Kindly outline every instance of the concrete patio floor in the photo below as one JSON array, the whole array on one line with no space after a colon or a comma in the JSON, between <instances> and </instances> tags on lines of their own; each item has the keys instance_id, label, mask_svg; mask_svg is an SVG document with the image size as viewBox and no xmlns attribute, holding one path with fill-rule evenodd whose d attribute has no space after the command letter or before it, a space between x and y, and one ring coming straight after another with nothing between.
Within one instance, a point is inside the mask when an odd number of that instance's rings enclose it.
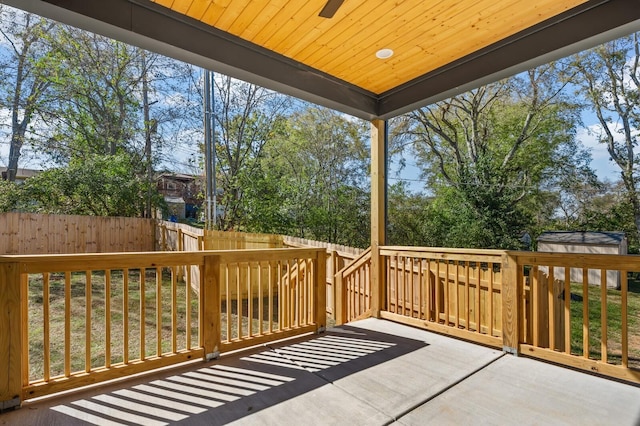
<instances>
[{"instance_id":1,"label":"concrete patio floor","mask_svg":"<svg viewBox=\"0 0 640 426\"><path fill-rule=\"evenodd\" d=\"M323 334L266 346L206 363L201 362L122 382L23 405L21 409L0 415L0 425L158 425L173 424L196 425L236 424L293 425L464 425L471 424L510 425L515 424L618 425L640 425L640 388L525 358L506 355L499 351L382 320L369 319L330 330Z\"/></svg>"}]
</instances>

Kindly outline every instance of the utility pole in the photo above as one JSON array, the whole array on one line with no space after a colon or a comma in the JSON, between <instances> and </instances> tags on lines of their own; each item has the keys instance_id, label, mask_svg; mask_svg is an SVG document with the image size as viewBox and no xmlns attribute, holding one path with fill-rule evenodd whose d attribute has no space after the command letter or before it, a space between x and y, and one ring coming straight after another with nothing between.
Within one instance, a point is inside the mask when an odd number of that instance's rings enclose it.
<instances>
[{"instance_id":1,"label":"utility pole","mask_svg":"<svg viewBox=\"0 0 640 426\"><path fill-rule=\"evenodd\" d=\"M148 85L147 64L146 59L146 53L143 49L141 52L142 76L143 106L145 137L145 157L146 167L147 189L144 217L149 218L153 217L152 210L152 205L151 200L153 179L152 156L151 124L150 119L150 104L148 98L148 94L149 90Z\"/></svg>"},{"instance_id":2,"label":"utility pole","mask_svg":"<svg viewBox=\"0 0 640 426\"><path fill-rule=\"evenodd\" d=\"M215 174L216 170L215 131L215 123L214 118L215 106L213 77L214 73L206 69L204 72L204 113L205 143L205 169L206 191L206 210L205 229L214 229L216 226L216 210L217 206L216 193L216 178Z\"/></svg>"}]
</instances>

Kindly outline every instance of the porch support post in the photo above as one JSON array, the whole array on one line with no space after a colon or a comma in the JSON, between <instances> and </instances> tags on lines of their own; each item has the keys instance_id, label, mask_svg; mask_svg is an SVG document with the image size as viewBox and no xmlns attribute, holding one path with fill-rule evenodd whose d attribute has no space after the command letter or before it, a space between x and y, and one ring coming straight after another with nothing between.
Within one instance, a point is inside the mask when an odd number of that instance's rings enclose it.
<instances>
[{"instance_id":1,"label":"porch support post","mask_svg":"<svg viewBox=\"0 0 640 426\"><path fill-rule=\"evenodd\" d=\"M518 356L519 350L521 322L522 290L522 278L516 256L511 252L506 252L502 257L502 325L503 351Z\"/></svg>"},{"instance_id":2,"label":"porch support post","mask_svg":"<svg viewBox=\"0 0 640 426\"><path fill-rule=\"evenodd\" d=\"M221 316L220 277L220 257L215 255L204 256L204 266L202 269L202 273L200 293L200 312L201 344L204 349L205 360L208 361L219 357L220 353L221 333L221 325L220 320Z\"/></svg>"},{"instance_id":3,"label":"porch support post","mask_svg":"<svg viewBox=\"0 0 640 426\"><path fill-rule=\"evenodd\" d=\"M22 292L27 289L21 289L19 263L0 263L0 388L0 413L21 405L22 397L22 383L23 363L22 318L23 296Z\"/></svg>"},{"instance_id":4,"label":"porch support post","mask_svg":"<svg viewBox=\"0 0 640 426\"><path fill-rule=\"evenodd\" d=\"M380 246L385 245L386 239L386 122L382 120L372 120L371 125L371 270L370 274L371 296L371 313L373 317L380 317L380 312L386 309L385 303L386 299L386 278L384 272L384 265L380 256Z\"/></svg>"}]
</instances>

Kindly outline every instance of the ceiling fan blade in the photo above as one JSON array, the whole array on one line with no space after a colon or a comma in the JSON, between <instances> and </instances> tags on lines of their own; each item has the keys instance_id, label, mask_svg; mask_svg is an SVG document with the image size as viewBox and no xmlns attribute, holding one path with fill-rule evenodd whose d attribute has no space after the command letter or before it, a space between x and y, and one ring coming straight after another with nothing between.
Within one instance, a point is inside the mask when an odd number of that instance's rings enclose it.
<instances>
[{"instance_id":1,"label":"ceiling fan blade","mask_svg":"<svg viewBox=\"0 0 640 426\"><path fill-rule=\"evenodd\" d=\"M321 17L328 18L332 18L336 12L342 4L344 0L328 0L323 9L320 11L319 16Z\"/></svg>"}]
</instances>

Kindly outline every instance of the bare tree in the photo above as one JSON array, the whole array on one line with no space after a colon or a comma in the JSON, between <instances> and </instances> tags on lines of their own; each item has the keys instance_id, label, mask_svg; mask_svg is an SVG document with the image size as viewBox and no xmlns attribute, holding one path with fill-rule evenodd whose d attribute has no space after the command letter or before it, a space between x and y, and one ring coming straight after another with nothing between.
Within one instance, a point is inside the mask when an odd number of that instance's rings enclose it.
<instances>
[{"instance_id":1,"label":"bare tree","mask_svg":"<svg viewBox=\"0 0 640 426\"><path fill-rule=\"evenodd\" d=\"M216 152L218 159L218 181L223 192L220 205L222 214L219 225L222 230L232 229L240 224L243 215L242 206L245 194L244 188L252 182L260 165L259 160L262 156L265 145L273 139L278 125L282 123L283 116L289 106L290 101L288 97L260 87L224 76L219 75L215 80L216 98L216 110L215 115L216 127Z\"/></svg>"},{"instance_id":2,"label":"bare tree","mask_svg":"<svg viewBox=\"0 0 640 426\"><path fill-rule=\"evenodd\" d=\"M2 57L0 65L5 75L0 80L0 92L2 96L1 102L6 104L11 113L10 148L6 179L14 182L21 154L29 126L41 106L41 101L50 84L47 74L49 69L43 65L43 58L50 54L50 48L43 35L51 32L55 24L37 16L22 12L9 7L0 5L0 33L8 48L8 54Z\"/></svg>"},{"instance_id":3,"label":"bare tree","mask_svg":"<svg viewBox=\"0 0 640 426\"><path fill-rule=\"evenodd\" d=\"M598 136L599 142L606 144L609 155L621 171L621 176L629 201L633 207L635 227L640 238L640 199L638 170L640 159L635 151L638 141L640 126L640 49L639 34L636 33L605 44L576 56L575 63L581 77L577 82L591 109L595 112L602 131Z\"/></svg>"}]
</instances>

